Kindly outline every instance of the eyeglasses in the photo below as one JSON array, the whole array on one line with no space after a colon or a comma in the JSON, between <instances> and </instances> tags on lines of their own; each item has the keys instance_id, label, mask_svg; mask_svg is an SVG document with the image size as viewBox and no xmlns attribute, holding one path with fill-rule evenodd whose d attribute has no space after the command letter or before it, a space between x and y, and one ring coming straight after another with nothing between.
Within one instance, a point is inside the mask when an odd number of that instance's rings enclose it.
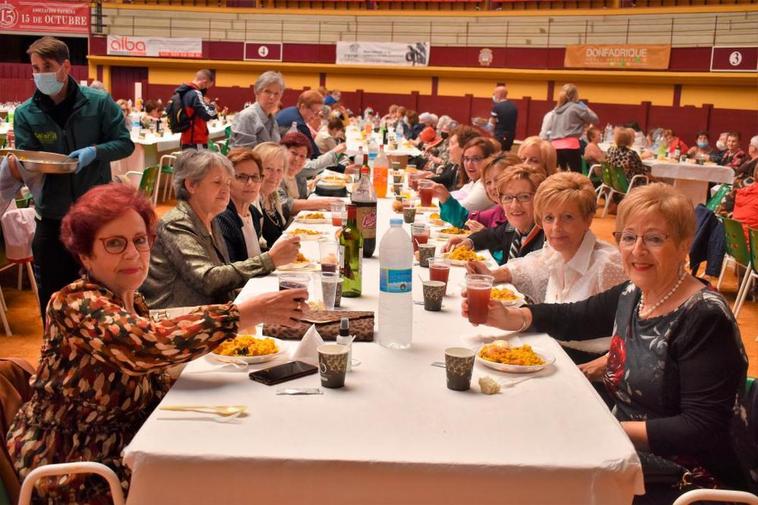
<instances>
[{"instance_id":1,"label":"eyeglasses","mask_svg":"<svg viewBox=\"0 0 758 505\"><path fill-rule=\"evenodd\" d=\"M102 241L104 249L109 253L114 255L121 254L126 250L129 240L123 236L113 236L98 239ZM149 251L151 247L151 242L147 235L138 235L131 240L134 245L136 250L143 252Z\"/></svg>"},{"instance_id":2,"label":"eyeglasses","mask_svg":"<svg viewBox=\"0 0 758 505\"><path fill-rule=\"evenodd\" d=\"M474 157L467 157L465 156L461 158L464 163L472 163L476 164L481 162L485 158L476 156Z\"/></svg>"},{"instance_id":3,"label":"eyeglasses","mask_svg":"<svg viewBox=\"0 0 758 505\"><path fill-rule=\"evenodd\" d=\"M514 199L519 203L527 203L532 200L534 193L520 193L515 195L507 194L500 195L500 202L507 205L512 203Z\"/></svg>"},{"instance_id":4,"label":"eyeglasses","mask_svg":"<svg viewBox=\"0 0 758 505\"><path fill-rule=\"evenodd\" d=\"M262 179L259 175L237 174L235 174L235 179L240 182L244 184L253 183L260 183Z\"/></svg>"},{"instance_id":5,"label":"eyeglasses","mask_svg":"<svg viewBox=\"0 0 758 505\"><path fill-rule=\"evenodd\" d=\"M615 232L612 234L621 248L631 249L636 245L638 238L642 238L645 247L649 249L656 249L661 248L669 237L669 235L658 232L650 232L643 235L638 235L629 231L622 232Z\"/></svg>"}]
</instances>

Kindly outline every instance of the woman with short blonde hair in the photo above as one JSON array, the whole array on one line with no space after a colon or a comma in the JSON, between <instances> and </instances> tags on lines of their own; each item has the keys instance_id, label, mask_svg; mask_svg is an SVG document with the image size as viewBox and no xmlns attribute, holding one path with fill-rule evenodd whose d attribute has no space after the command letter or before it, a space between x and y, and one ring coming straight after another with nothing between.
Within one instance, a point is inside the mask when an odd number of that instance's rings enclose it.
<instances>
[{"instance_id":1,"label":"woman with short blonde hair","mask_svg":"<svg viewBox=\"0 0 758 505\"><path fill-rule=\"evenodd\" d=\"M495 227L486 228L472 234L467 238L460 240L451 240L445 246L445 250L462 247L472 248L476 250L489 249L493 257L500 264L542 248L544 236L540 227L535 225L533 204L535 191L545 179L542 173L525 164L509 166L498 178L495 184L499 201L506 218L506 221Z\"/></svg>"},{"instance_id":2,"label":"woman with short blonde hair","mask_svg":"<svg viewBox=\"0 0 758 505\"><path fill-rule=\"evenodd\" d=\"M606 290L626 280L618 250L612 245L597 239L590 229L596 209L596 196L592 183L586 176L572 172L562 172L548 177L539 187L534 196L534 210L535 222L544 230L546 246L521 258L516 258L492 273L498 282L511 282L522 292L536 302L559 303L578 301ZM584 363L597 358L608 350L611 337L607 336L587 342L562 342L568 354L576 363ZM490 271L481 263L474 263L468 268L472 271L486 273Z\"/></svg>"},{"instance_id":3,"label":"woman with short blonde hair","mask_svg":"<svg viewBox=\"0 0 758 505\"><path fill-rule=\"evenodd\" d=\"M555 148L547 141L537 136L532 136L526 138L519 147L517 154L522 162L542 171L545 177L555 174L557 169L557 157Z\"/></svg>"},{"instance_id":4,"label":"woman with short blonde hair","mask_svg":"<svg viewBox=\"0 0 758 505\"><path fill-rule=\"evenodd\" d=\"M546 303L517 308L507 308L498 303L490 303L487 324L505 330L545 332L560 340L587 340L612 335L609 354L594 369L582 368L586 376L602 379L615 404L613 413L639 453L645 478L645 503L671 503L682 490L676 485L684 481L698 487L743 487L747 482L738 467L730 434L734 408L739 402L746 378L747 360L737 324L724 298L687 272L684 268L695 229L695 218L691 203L683 193L668 185L656 183L633 190L619 205L615 234L624 269L630 280L584 300L571 303ZM463 316L468 314L467 299L463 305ZM668 482L659 480L668 475Z\"/></svg>"},{"instance_id":5,"label":"woman with short blonde hair","mask_svg":"<svg viewBox=\"0 0 758 505\"><path fill-rule=\"evenodd\" d=\"M597 206L597 196L593 186L587 177L579 174L566 172L561 174L556 174L546 179L544 183L539 186L534 198L535 217L538 222L542 222L542 216L550 209L565 206L571 202L575 203L580 215L585 219L594 217Z\"/></svg>"},{"instance_id":6,"label":"woman with short blonde hair","mask_svg":"<svg viewBox=\"0 0 758 505\"><path fill-rule=\"evenodd\" d=\"M482 171L482 179L488 199L493 203L493 207L480 211L470 212L453 198L449 198L440 208L440 218L451 225L461 228L466 227L474 233L485 228L493 228L499 226L507 221L504 210L499 204L499 198L497 189L499 178L509 167L519 164L520 159L514 154L509 152L500 154L492 158ZM452 237L444 248L449 249L456 244L461 241L461 237ZM436 192L442 192L443 187L435 187Z\"/></svg>"}]
</instances>

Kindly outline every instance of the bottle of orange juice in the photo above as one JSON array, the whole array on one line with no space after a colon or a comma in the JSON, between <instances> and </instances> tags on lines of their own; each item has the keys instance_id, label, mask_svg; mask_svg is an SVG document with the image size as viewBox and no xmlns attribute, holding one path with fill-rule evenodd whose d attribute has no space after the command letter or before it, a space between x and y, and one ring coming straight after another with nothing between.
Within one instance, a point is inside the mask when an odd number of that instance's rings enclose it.
<instances>
[{"instance_id":1,"label":"bottle of orange juice","mask_svg":"<svg viewBox=\"0 0 758 505\"><path fill-rule=\"evenodd\" d=\"M374 169L373 179L373 183L376 194L378 198L385 198L386 196L388 185L388 179L389 161L384 151L384 145L379 145L379 152L374 162L373 171Z\"/></svg>"}]
</instances>

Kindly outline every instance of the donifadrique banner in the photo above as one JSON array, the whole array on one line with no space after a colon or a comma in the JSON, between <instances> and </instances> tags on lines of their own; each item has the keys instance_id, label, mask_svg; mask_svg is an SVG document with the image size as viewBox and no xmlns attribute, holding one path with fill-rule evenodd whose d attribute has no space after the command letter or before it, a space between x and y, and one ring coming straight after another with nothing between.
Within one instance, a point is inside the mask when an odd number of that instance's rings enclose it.
<instances>
[{"instance_id":1,"label":"donifadrique banner","mask_svg":"<svg viewBox=\"0 0 758 505\"><path fill-rule=\"evenodd\" d=\"M405 43L385 42L337 42L336 53L336 64L357 64L404 66L428 66L430 51L430 42Z\"/></svg>"},{"instance_id":2,"label":"donifadrique banner","mask_svg":"<svg viewBox=\"0 0 758 505\"><path fill-rule=\"evenodd\" d=\"M107 54L116 56L149 57L192 58L202 58L202 38L178 38L144 37L109 35L107 39Z\"/></svg>"},{"instance_id":3,"label":"donifadrique banner","mask_svg":"<svg viewBox=\"0 0 758 505\"><path fill-rule=\"evenodd\" d=\"M670 45L615 44L607 45L568 45L565 50L564 67L572 68L616 69L620 70L635 69L668 69L670 57Z\"/></svg>"}]
</instances>

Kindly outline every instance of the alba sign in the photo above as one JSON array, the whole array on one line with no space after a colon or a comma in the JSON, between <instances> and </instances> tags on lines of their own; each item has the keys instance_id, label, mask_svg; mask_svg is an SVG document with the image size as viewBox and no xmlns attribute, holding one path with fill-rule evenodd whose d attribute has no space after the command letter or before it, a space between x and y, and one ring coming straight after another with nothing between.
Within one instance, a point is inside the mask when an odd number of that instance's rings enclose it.
<instances>
[{"instance_id":1,"label":"alba sign","mask_svg":"<svg viewBox=\"0 0 758 505\"><path fill-rule=\"evenodd\" d=\"M135 37L131 36L120 36L108 35L107 40L107 54L118 56L145 57L188 58L202 58L202 39L188 38Z\"/></svg>"},{"instance_id":2,"label":"alba sign","mask_svg":"<svg viewBox=\"0 0 758 505\"><path fill-rule=\"evenodd\" d=\"M0 32L44 33L48 34L77 35L88 36L90 29L90 8L88 3L72 3L17 0L0 0Z\"/></svg>"}]
</instances>

